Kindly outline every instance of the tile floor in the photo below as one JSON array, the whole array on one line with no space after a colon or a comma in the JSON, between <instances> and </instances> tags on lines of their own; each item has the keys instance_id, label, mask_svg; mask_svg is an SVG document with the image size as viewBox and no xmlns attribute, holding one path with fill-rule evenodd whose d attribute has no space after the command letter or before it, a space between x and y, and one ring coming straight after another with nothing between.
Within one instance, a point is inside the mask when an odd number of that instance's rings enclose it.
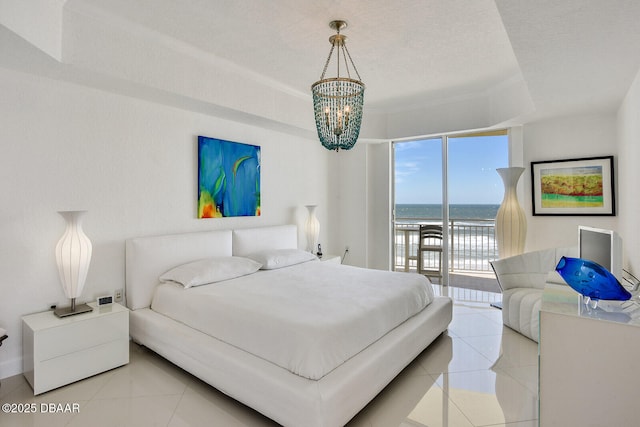
<instances>
[{"instance_id":1,"label":"tile floor","mask_svg":"<svg viewBox=\"0 0 640 427\"><path fill-rule=\"evenodd\" d=\"M447 334L440 337L411 364L349 423L349 427L484 426L533 427L537 425L537 344L502 325L500 311L490 307L488 303L455 300L453 320ZM0 425L4 427L19 426L137 426L225 426L271 426L276 424L224 395L146 349L131 343L131 364L35 397L22 375L4 379L0 388L0 403L36 403L38 414L7 414L0 411ZM79 413L40 413L41 403L78 404Z\"/></svg>"}]
</instances>

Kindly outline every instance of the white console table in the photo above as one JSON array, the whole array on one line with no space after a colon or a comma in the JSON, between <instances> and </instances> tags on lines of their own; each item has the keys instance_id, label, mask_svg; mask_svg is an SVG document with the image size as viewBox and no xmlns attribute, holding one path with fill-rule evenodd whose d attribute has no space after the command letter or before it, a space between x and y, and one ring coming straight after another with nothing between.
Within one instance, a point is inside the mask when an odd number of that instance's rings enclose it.
<instances>
[{"instance_id":1,"label":"white console table","mask_svg":"<svg viewBox=\"0 0 640 427\"><path fill-rule=\"evenodd\" d=\"M34 391L36 395L128 363L129 359L129 310L118 304L113 304L97 307L95 303L89 303L93 308L93 312L58 318L50 311L23 316L23 367L24 375Z\"/></svg>"},{"instance_id":2,"label":"white console table","mask_svg":"<svg viewBox=\"0 0 640 427\"><path fill-rule=\"evenodd\" d=\"M637 408L636 396L640 381L640 372L638 365L640 358L640 306L637 302L600 301L598 309L592 309L582 303L581 296L568 286L548 284L544 290L540 318L539 363L539 424L544 427L589 426L637 426L640 421Z\"/></svg>"}]
</instances>

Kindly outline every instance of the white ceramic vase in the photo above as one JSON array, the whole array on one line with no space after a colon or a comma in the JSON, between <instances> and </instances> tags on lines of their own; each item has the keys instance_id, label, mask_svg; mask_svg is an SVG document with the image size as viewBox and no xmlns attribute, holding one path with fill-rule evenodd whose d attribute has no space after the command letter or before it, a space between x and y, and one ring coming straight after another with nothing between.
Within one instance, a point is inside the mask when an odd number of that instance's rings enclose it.
<instances>
[{"instance_id":1,"label":"white ceramic vase","mask_svg":"<svg viewBox=\"0 0 640 427\"><path fill-rule=\"evenodd\" d=\"M307 205L306 207L308 210L308 217L306 225L307 248L311 253L315 253L317 246L319 236L320 226L319 221L316 216L316 211L317 205Z\"/></svg>"},{"instance_id":2,"label":"white ceramic vase","mask_svg":"<svg viewBox=\"0 0 640 427\"><path fill-rule=\"evenodd\" d=\"M498 210L495 220L495 230L497 242L499 258L505 258L523 253L525 243L527 227L525 213L517 198L516 186L520 177L524 171L524 167L511 167L509 168L498 168L497 171L503 181L505 189L503 200Z\"/></svg>"},{"instance_id":3,"label":"white ceramic vase","mask_svg":"<svg viewBox=\"0 0 640 427\"><path fill-rule=\"evenodd\" d=\"M64 217L67 222L65 232L57 243L55 251L59 274L66 297L73 300L80 296L84 287L92 254L92 245L89 239L82 229L82 217L86 211L64 211L59 213Z\"/></svg>"}]
</instances>

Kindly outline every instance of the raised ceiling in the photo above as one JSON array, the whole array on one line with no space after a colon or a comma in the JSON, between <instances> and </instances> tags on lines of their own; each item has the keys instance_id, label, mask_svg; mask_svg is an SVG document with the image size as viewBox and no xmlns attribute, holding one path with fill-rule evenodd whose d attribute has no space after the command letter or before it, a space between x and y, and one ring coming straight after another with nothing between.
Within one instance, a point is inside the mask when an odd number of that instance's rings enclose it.
<instances>
[{"instance_id":1,"label":"raised ceiling","mask_svg":"<svg viewBox=\"0 0 640 427\"><path fill-rule=\"evenodd\" d=\"M407 98L415 102L432 97L447 97L485 90L519 73L518 65L494 1L490 0L471 1L465 0L441 1L409 0L400 4L386 0L348 1L322 0L307 1L293 0L264 1L256 0L212 1L190 0L70 0L91 5L131 22L170 36L205 52L261 74L303 93L309 93L311 83L319 78L330 47L328 39L335 32L327 25L332 19L345 18L350 26L342 32L348 36L347 44L367 87L366 95L368 106L382 109L405 104Z\"/></svg>"},{"instance_id":2,"label":"raised ceiling","mask_svg":"<svg viewBox=\"0 0 640 427\"><path fill-rule=\"evenodd\" d=\"M437 116L434 111L456 112L464 102L476 110L468 114L482 117L459 124L463 128L498 126L507 123L521 123L546 117L598 111L612 111L618 106L640 67L640 2L633 0L472 0L406 0L398 3L385 0L282 0L274 1L252 0L56 0L61 16L52 26L60 31L59 49L46 46L21 28L15 9L0 5L8 17L0 22L58 60L61 70L54 73L70 80L207 112L235 111L246 118L285 123L294 128L312 130L310 84L319 78L330 46L327 39L333 33L327 24L334 19L347 19L348 47L367 87L365 97L366 113L387 123L384 128L372 124L369 136L383 138L428 132L439 127L405 124L406 117ZM5 66L29 68L29 72L38 72L32 61L5 61ZM308 117L285 111L290 101L297 111L309 105ZM456 124L447 124L439 130L454 130ZM36 61L46 69L52 61ZM4 39L3 46L13 46Z\"/></svg>"}]
</instances>

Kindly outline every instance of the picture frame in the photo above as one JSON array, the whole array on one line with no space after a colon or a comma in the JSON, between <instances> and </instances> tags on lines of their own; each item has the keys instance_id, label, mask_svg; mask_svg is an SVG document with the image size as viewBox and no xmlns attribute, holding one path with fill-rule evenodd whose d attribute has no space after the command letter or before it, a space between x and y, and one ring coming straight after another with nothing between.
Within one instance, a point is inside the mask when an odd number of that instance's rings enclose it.
<instances>
[{"instance_id":1,"label":"picture frame","mask_svg":"<svg viewBox=\"0 0 640 427\"><path fill-rule=\"evenodd\" d=\"M198 136L198 186L197 215L198 219L207 218L217 218L261 215L261 150L260 146L241 143L203 136Z\"/></svg>"},{"instance_id":2,"label":"picture frame","mask_svg":"<svg viewBox=\"0 0 640 427\"><path fill-rule=\"evenodd\" d=\"M599 157L538 161L531 162L532 205L533 215L568 216L615 216L614 156Z\"/></svg>"}]
</instances>

